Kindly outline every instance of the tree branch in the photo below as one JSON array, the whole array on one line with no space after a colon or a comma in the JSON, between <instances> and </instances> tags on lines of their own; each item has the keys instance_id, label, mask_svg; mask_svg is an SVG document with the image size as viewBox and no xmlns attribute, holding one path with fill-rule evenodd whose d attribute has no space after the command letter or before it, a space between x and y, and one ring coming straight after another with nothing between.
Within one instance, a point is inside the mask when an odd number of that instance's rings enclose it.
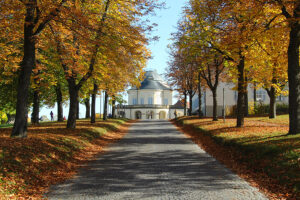
<instances>
[{"instance_id":1,"label":"tree branch","mask_svg":"<svg viewBox=\"0 0 300 200\"><path fill-rule=\"evenodd\" d=\"M278 1L278 3L281 7L282 14L288 19L291 19L292 17L288 11L287 11L286 7L283 3L282 0L275 0L277 3Z\"/></svg>"},{"instance_id":2,"label":"tree branch","mask_svg":"<svg viewBox=\"0 0 300 200\"><path fill-rule=\"evenodd\" d=\"M45 27L53 18L57 16L60 11L60 10L62 6L67 0L62 0L60 4L51 12L49 14L47 17L45 17L44 21L40 23L38 27L34 33L34 35L38 35Z\"/></svg>"}]
</instances>

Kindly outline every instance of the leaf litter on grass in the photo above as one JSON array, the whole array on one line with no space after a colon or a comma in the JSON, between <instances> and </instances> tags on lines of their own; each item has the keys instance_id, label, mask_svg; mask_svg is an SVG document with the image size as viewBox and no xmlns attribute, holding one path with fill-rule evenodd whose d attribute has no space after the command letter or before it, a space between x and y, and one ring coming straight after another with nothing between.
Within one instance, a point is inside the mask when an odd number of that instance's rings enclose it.
<instances>
[{"instance_id":1,"label":"leaf litter on grass","mask_svg":"<svg viewBox=\"0 0 300 200\"><path fill-rule=\"evenodd\" d=\"M95 155L102 151L105 146L123 137L129 124L124 120L110 120L108 121L99 121L92 125L87 121L78 121L77 125L77 129L65 129L65 123L47 123L36 126L29 127L29 133L28 138L22 139L8 137L10 136L11 128L0 129L0 199L19 199L24 198L41 199L43 194L51 184L55 184L73 176L78 168L88 161L94 158Z\"/></svg>"}]
</instances>

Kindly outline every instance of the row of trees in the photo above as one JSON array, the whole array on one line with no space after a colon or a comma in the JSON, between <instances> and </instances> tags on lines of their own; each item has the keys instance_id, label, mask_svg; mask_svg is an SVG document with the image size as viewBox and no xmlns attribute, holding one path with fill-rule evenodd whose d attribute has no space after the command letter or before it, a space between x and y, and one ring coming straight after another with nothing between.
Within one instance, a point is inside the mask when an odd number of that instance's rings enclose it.
<instances>
[{"instance_id":1,"label":"row of trees","mask_svg":"<svg viewBox=\"0 0 300 200\"><path fill-rule=\"evenodd\" d=\"M267 0L241 0L237 1L225 0L216 1L202 0L190 0L184 10L184 15L178 24L178 30L173 36L173 43L170 47L171 51L171 59L168 71L169 77L173 84L177 86L181 94L185 96L189 94L190 102L194 94L190 92L198 90L201 98L201 88L207 87L212 91L214 102L214 120L218 120L216 111L217 105L216 91L220 81L235 83L238 94L237 105L237 127L242 127L244 123L244 116L247 115L248 106L247 88L250 83L255 88L265 88L270 98L270 117L274 118L276 114L276 97L281 94L285 94L284 87L289 84L289 96L290 134L300 133L300 111L299 107L300 85L299 47L300 41L300 2L296 0L292 1L278 0L271 1Z\"/></svg>"},{"instance_id":2,"label":"row of trees","mask_svg":"<svg viewBox=\"0 0 300 200\"><path fill-rule=\"evenodd\" d=\"M149 40L146 36L153 26L142 18L163 5L154 0L125 1L121 0L97 0L93 1L75 0L23 0L15 1L5 0L0 2L0 69L1 73L0 86L0 109L8 113L15 113L15 120L11 137L27 137L27 118L28 108L32 107L32 123L38 123L40 105L52 106L57 102L59 122L63 119L62 112L62 104L69 99L69 112L67 124L67 128L76 128L76 117L80 98L87 104L92 94L91 123L95 122L95 105L96 95L101 89L105 91L106 101L110 95L114 100L118 93L122 91L130 84L139 84L143 69L150 54L146 47Z\"/></svg>"}]
</instances>

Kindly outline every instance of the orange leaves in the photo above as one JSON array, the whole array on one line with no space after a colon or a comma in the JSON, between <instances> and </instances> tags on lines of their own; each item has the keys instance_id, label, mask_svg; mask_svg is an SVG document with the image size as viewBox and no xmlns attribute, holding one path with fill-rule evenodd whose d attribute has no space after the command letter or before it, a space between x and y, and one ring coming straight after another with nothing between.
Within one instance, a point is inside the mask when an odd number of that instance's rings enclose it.
<instances>
[{"instance_id":1,"label":"orange leaves","mask_svg":"<svg viewBox=\"0 0 300 200\"><path fill-rule=\"evenodd\" d=\"M252 118L245 118L245 128L236 128L235 123L233 119L226 119L226 124L221 120L214 123L210 118L198 119L194 117L187 117L179 119L184 125L181 129L195 142L216 158L248 181L253 185L266 193L270 199L289 199L293 200L298 198L300 193L299 186L300 175L299 173L300 167L299 163L300 151L300 135L285 136L288 131L288 118L286 114L278 119L271 120L266 117Z\"/></svg>"},{"instance_id":2,"label":"orange leaves","mask_svg":"<svg viewBox=\"0 0 300 200\"><path fill-rule=\"evenodd\" d=\"M126 132L126 126L123 125L119 126L119 123L124 123L124 121L117 121L111 120L107 122L98 122L92 126L88 121L79 121L77 130L64 129L65 123L54 123L42 124L41 126L29 127L29 137L25 139L11 139L9 136L11 129L0 129L0 199L9 198L17 199L26 198L32 198L41 199L41 195L46 191L50 184L54 184L62 181L70 177L75 174L77 168L94 157L98 153L103 151L103 148L109 143L121 138Z\"/></svg>"}]
</instances>

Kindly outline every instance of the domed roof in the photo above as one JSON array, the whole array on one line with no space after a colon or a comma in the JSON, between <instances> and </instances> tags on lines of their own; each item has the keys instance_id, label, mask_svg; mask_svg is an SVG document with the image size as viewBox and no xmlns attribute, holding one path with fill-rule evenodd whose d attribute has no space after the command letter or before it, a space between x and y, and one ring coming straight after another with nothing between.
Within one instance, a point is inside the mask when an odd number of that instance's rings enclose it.
<instances>
[{"instance_id":1,"label":"domed roof","mask_svg":"<svg viewBox=\"0 0 300 200\"><path fill-rule=\"evenodd\" d=\"M149 89L166 90L171 90L170 86L168 85L156 71L157 70L148 70L150 71L146 71L145 75L145 79L141 82L141 86L139 87L140 91L142 89ZM132 90L136 90L138 88L134 87L133 86Z\"/></svg>"}]
</instances>

